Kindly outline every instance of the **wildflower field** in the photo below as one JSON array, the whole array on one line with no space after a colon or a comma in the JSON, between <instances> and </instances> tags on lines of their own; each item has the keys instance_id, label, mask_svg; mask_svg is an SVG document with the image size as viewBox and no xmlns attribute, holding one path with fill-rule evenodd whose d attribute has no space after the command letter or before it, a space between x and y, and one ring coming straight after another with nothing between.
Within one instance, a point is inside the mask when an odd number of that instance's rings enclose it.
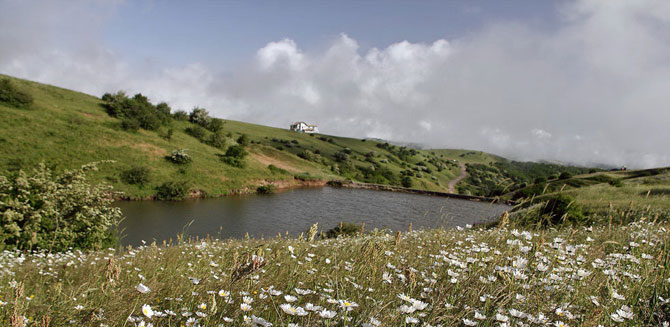
<instances>
[{"instance_id":1,"label":"wildflower field","mask_svg":"<svg viewBox=\"0 0 670 327\"><path fill-rule=\"evenodd\" d=\"M2 252L0 259L0 321L2 326L366 326L667 326L670 319L670 224L640 221L621 226L568 227L527 231L510 227L483 229L424 230L392 234L377 232L353 237L312 241L300 239L240 240L202 240L182 241L175 245L148 245L129 249L85 252L48 253Z\"/></svg>"}]
</instances>

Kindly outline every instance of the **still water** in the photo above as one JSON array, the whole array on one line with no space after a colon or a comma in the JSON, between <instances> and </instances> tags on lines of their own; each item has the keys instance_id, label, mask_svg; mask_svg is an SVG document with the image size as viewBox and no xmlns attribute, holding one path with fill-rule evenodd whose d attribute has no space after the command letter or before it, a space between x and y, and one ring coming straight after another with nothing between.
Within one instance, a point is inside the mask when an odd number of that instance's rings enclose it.
<instances>
[{"instance_id":1,"label":"still water","mask_svg":"<svg viewBox=\"0 0 670 327\"><path fill-rule=\"evenodd\" d=\"M424 195L356 189L323 187L295 189L270 195L252 195L205 199L194 199L177 202L151 201L122 201L116 203L122 210L126 218L121 225L124 236L120 242L125 245L140 245L142 240L149 243L155 240L159 243L183 232L188 236L210 236L218 238L242 238L247 233L253 237L272 237L285 232L295 236L308 230L313 223L318 222L320 229L326 230L337 226L340 221L359 224L365 222L366 230L378 229L405 230L411 222L414 229L421 228L452 227L488 221L498 216L510 207L500 204L494 204Z\"/></svg>"}]
</instances>

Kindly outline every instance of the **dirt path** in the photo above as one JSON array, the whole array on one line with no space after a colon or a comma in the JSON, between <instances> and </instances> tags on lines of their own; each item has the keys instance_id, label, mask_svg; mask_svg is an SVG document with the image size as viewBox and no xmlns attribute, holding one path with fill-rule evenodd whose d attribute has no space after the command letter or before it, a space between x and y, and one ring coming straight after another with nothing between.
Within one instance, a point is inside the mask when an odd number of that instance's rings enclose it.
<instances>
[{"instance_id":1,"label":"dirt path","mask_svg":"<svg viewBox=\"0 0 670 327\"><path fill-rule=\"evenodd\" d=\"M458 182L467 177L467 173L465 164L461 163L460 162L461 173L459 176L452 180L448 183L447 192L450 193L456 193L455 186Z\"/></svg>"}]
</instances>

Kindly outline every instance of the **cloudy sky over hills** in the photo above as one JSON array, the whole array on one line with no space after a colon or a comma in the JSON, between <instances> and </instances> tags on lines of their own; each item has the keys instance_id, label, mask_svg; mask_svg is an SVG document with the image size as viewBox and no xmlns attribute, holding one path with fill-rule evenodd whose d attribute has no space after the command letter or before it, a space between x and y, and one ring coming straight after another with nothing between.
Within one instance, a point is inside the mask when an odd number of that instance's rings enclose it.
<instances>
[{"instance_id":1,"label":"cloudy sky over hills","mask_svg":"<svg viewBox=\"0 0 670 327\"><path fill-rule=\"evenodd\" d=\"M238 2L30 1L0 0L0 73L44 82L96 95L121 89L145 94L155 101L166 100L175 108L204 107L219 117L282 127L297 119L317 123L323 133L357 137L373 137L445 147L470 148L526 160L546 159L580 163L604 163L637 167L670 166L670 2L661 0L561 1L458 1L274 2Z\"/></svg>"}]
</instances>

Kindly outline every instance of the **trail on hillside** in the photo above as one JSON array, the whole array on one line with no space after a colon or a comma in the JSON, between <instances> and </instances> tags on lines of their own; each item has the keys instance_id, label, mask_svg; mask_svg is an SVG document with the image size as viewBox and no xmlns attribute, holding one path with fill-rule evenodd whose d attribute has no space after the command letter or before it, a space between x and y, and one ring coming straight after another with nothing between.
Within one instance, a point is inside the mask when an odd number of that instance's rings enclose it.
<instances>
[{"instance_id":1,"label":"trail on hillside","mask_svg":"<svg viewBox=\"0 0 670 327\"><path fill-rule=\"evenodd\" d=\"M467 173L465 164L461 163L460 162L461 173L459 176L452 180L448 183L447 192L450 193L456 193L455 188L455 186L458 182L467 177Z\"/></svg>"}]
</instances>

